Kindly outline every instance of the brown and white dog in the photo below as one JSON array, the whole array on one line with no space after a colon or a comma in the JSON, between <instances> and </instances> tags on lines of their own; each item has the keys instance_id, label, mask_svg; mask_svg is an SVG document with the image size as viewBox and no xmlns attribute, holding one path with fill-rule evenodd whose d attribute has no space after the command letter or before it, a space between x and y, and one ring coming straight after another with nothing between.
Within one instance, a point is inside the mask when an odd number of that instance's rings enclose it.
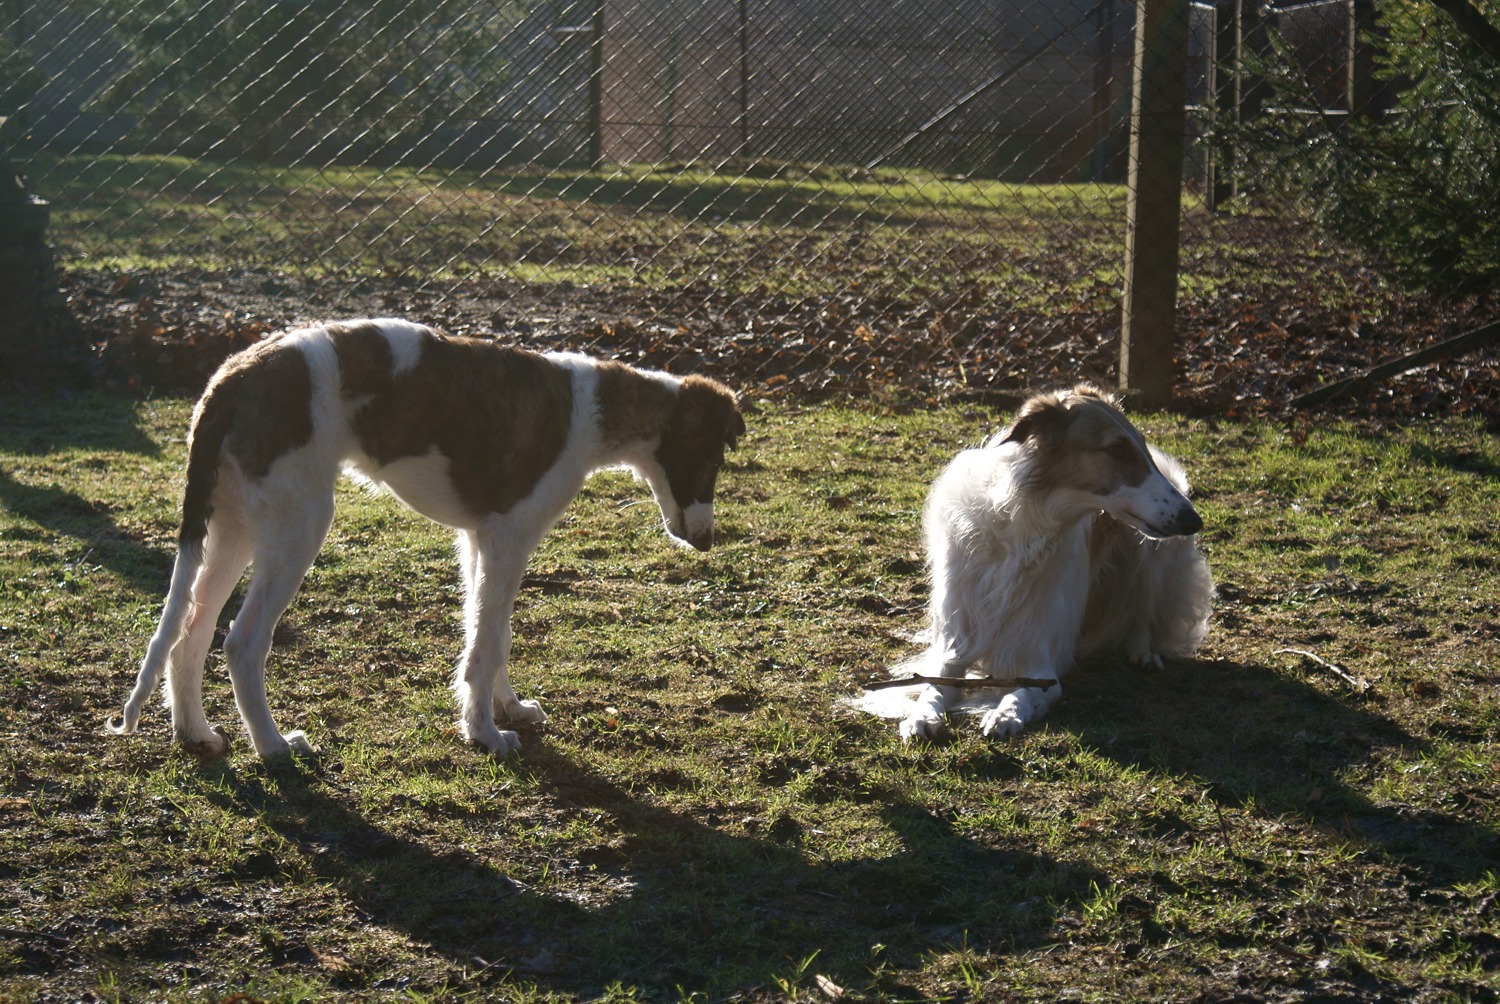
<instances>
[{"instance_id":1,"label":"brown and white dog","mask_svg":"<svg viewBox=\"0 0 1500 1004\"><path fill-rule=\"evenodd\" d=\"M520 746L516 732L497 728L496 720L537 723L546 717L537 702L518 700L508 676L512 612L528 556L594 470L625 465L649 483L670 536L703 551L714 539L713 499L718 468L746 427L732 392L701 376L681 378L571 354L539 354L480 340L452 338L402 320L367 320L303 328L265 341L229 359L212 379L193 416L178 553L164 609L120 721L108 725L117 734L136 730L144 703L165 671L174 736L202 757L225 754L229 738L205 717L201 694L203 667L220 612L248 565L254 563L252 583L224 644L236 704L258 755L312 749L302 731L280 733L267 702L263 675L274 629L324 542L333 515L335 482L341 469L393 494L410 508L456 530L464 586L466 644L454 677L463 737L501 756Z\"/></svg>"},{"instance_id":2,"label":"brown and white dog","mask_svg":"<svg viewBox=\"0 0 1500 1004\"><path fill-rule=\"evenodd\" d=\"M980 448L961 452L934 483L924 511L924 531L932 582L928 650L898 666L892 676L963 677L1059 681L1079 659L1119 652L1138 663L1160 665L1162 656L1191 656L1206 636L1213 595L1212 575L1194 537L1203 522L1187 498L1188 485L1180 464L1145 441L1111 397L1086 384L1070 390L1034 396L1024 404L1015 423ZM984 735L1009 736L1042 717L1061 694L1061 685L978 689L929 685L869 691L849 703L862 710L897 720L903 740L933 736L947 711L979 714Z\"/></svg>"}]
</instances>

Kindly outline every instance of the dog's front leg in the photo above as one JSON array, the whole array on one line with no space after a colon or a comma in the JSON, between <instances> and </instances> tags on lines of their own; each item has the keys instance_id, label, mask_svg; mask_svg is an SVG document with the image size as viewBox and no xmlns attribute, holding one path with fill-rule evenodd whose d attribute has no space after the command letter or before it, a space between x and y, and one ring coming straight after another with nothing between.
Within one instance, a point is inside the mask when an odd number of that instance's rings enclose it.
<instances>
[{"instance_id":1,"label":"dog's front leg","mask_svg":"<svg viewBox=\"0 0 1500 1004\"><path fill-rule=\"evenodd\" d=\"M914 694L911 712L898 723L898 733L903 741L909 743L918 739L931 739L936 737L944 724L947 708L960 698L960 690L927 683ZM937 675L948 677L962 677L975 660L963 657L943 658L946 648L935 644L923 659L913 665L919 673L923 662L940 662Z\"/></svg>"},{"instance_id":2,"label":"dog's front leg","mask_svg":"<svg viewBox=\"0 0 1500 1004\"><path fill-rule=\"evenodd\" d=\"M519 701L509 680L508 661L511 648L513 611L530 548L505 526L503 519L493 519L461 537L460 555L466 590L466 647L457 669L454 687L460 707L460 725L465 738L502 757L519 748L519 736L512 730L501 730L496 724L497 711L509 722L541 722L546 717L537 701Z\"/></svg>"},{"instance_id":3,"label":"dog's front leg","mask_svg":"<svg viewBox=\"0 0 1500 1004\"><path fill-rule=\"evenodd\" d=\"M948 701L946 694L951 693L950 689L928 684L922 686L914 696L911 712L898 722L898 732L903 742L908 743L920 739L931 739L937 736L944 723Z\"/></svg>"},{"instance_id":4,"label":"dog's front leg","mask_svg":"<svg viewBox=\"0 0 1500 1004\"><path fill-rule=\"evenodd\" d=\"M981 731L985 736L999 738L1017 734L1029 725L1042 719L1061 695L1061 687L1059 681L1048 688L1021 688L1006 694L997 706L984 714L981 719Z\"/></svg>"}]
</instances>

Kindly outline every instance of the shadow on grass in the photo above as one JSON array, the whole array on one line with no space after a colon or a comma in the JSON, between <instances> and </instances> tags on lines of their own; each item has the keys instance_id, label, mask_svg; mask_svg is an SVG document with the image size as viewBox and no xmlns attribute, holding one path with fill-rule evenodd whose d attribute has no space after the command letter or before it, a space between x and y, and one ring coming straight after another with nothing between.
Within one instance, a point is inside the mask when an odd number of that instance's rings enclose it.
<instances>
[{"instance_id":1,"label":"shadow on grass","mask_svg":"<svg viewBox=\"0 0 1500 1004\"><path fill-rule=\"evenodd\" d=\"M42 456L64 449L77 448L108 450L153 457L160 455L160 448L140 426L134 397L108 392L69 393L48 387L0 391L0 450L10 454Z\"/></svg>"},{"instance_id":2,"label":"shadow on grass","mask_svg":"<svg viewBox=\"0 0 1500 1004\"><path fill-rule=\"evenodd\" d=\"M45 456L68 449L99 449L155 458L161 448L140 428L134 399L115 394L93 393L70 395L48 390L0 393L0 451L10 456ZM108 569L146 593L164 592L172 561L171 553L142 545L117 524L107 503L94 500L62 484L27 484L17 480L10 471L0 465L0 506L57 534L77 540L86 547L89 562Z\"/></svg>"},{"instance_id":3,"label":"shadow on grass","mask_svg":"<svg viewBox=\"0 0 1500 1004\"><path fill-rule=\"evenodd\" d=\"M1356 845L1365 844L1436 885L1475 880L1500 869L1500 832L1459 815L1399 804L1377 804L1367 794L1341 781L1350 768L1369 762L1376 750L1398 748L1420 752L1427 744L1378 711L1377 697L1334 697L1267 667L1226 662L1172 663L1159 672L1121 666L1092 666L1077 673L1054 723L1078 730L1082 741L1108 758L1151 772L1196 779L1220 805L1248 806L1267 817L1295 816ZM1234 846L1233 829L1221 835Z\"/></svg>"},{"instance_id":4,"label":"shadow on grass","mask_svg":"<svg viewBox=\"0 0 1500 1004\"><path fill-rule=\"evenodd\" d=\"M1421 462L1423 466L1455 473L1474 474L1490 480L1500 480L1500 465L1472 449L1436 448L1420 443L1413 443L1411 449L1413 457Z\"/></svg>"},{"instance_id":5,"label":"shadow on grass","mask_svg":"<svg viewBox=\"0 0 1500 1004\"><path fill-rule=\"evenodd\" d=\"M337 888L369 921L403 931L485 984L517 974L556 991L591 998L616 981L682 994L705 993L717 998L738 990L824 974L840 985L920 995L900 983L902 970L918 965L927 953L964 947L986 952L1025 951L1046 944L1059 911L1074 909L1103 878L1094 870L1036 854L978 845L955 832L945 820L888 792L869 793L904 849L889 856L826 861L800 853L797 825L772 825L767 836L748 836L718 828L717 822L651 804L541 745L527 748L523 765L540 775L563 817L587 815L618 836L606 845L583 850L580 859L547 862L545 888L522 885L484 858L460 849L440 849L397 835L327 793L318 777L288 763L277 793L268 793L254 774L237 775L225 765L227 785L208 795L229 810L252 815L306 852L320 880Z\"/></svg>"}]
</instances>

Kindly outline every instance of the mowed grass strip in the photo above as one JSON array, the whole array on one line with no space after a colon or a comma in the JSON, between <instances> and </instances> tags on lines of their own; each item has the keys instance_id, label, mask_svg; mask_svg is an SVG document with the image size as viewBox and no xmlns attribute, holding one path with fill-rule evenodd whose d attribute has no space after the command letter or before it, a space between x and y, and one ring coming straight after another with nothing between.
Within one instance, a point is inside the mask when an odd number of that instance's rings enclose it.
<instances>
[{"instance_id":1,"label":"mowed grass strip","mask_svg":"<svg viewBox=\"0 0 1500 1004\"><path fill-rule=\"evenodd\" d=\"M277 634L268 690L281 725L308 729L319 756L263 763L248 751L217 653L205 685L210 714L237 738L229 759L202 765L172 748L166 710L154 702L136 736L107 736L158 613L171 564L189 401L95 394L0 397L0 999L215 1000L240 991L262 1000L794 1000L1208 999L1491 1000L1500 982L1500 640L1494 514L1500 510L1500 447L1479 425L1458 421L1385 429L1141 418L1144 429L1188 463L1222 597L1202 658L1149 673L1113 663L1080 668L1046 725L1010 742L985 742L960 723L943 741L903 748L889 724L847 714L836 702L911 648L926 599L917 522L926 485L956 449L975 443L1006 417L984 406L827 406L761 401L722 479L719 546L703 557L668 543L644 488L618 472L596 477L533 558L517 618L513 676L552 716L501 762L459 744L447 681L460 644L457 577L448 535L388 500L345 487L331 539Z\"/></svg>"}]
</instances>

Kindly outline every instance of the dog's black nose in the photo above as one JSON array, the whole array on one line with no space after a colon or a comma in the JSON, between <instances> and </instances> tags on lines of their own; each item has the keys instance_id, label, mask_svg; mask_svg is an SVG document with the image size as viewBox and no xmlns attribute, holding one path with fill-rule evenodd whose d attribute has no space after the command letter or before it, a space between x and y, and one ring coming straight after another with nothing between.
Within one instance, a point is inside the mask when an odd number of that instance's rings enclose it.
<instances>
[{"instance_id":1,"label":"dog's black nose","mask_svg":"<svg viewBox=\"0 0 1500 1004\"><path fill-rule=\"evenodd\" d=\"M1197 511L1190 506L1178 512L1177 518L1178 534L1183 535L1190 535L1195 534L1203 528L1203 522Z\"/></svg>"}]
</instances>

